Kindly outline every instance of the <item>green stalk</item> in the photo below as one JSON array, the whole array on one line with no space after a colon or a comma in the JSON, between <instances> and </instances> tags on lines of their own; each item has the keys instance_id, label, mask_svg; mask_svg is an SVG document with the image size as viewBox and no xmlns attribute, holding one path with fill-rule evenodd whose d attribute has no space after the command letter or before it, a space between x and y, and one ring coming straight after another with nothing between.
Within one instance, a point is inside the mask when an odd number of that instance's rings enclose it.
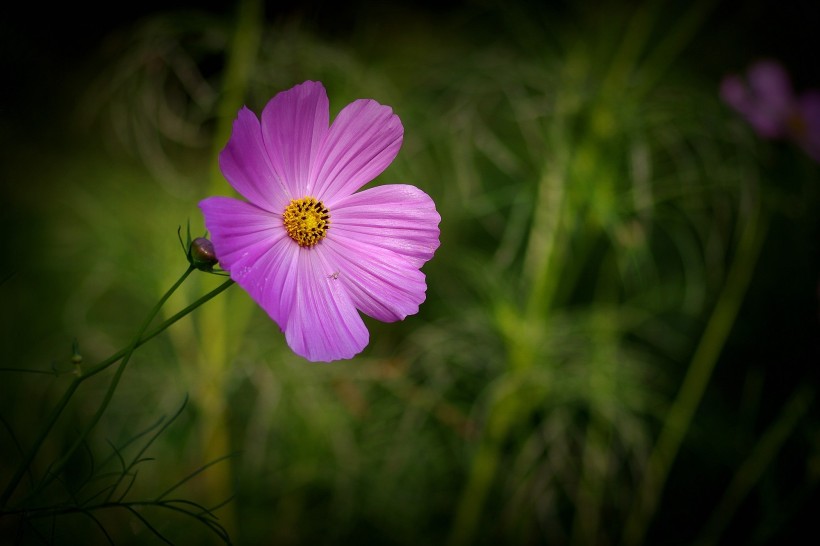
<instances>
[{"instance_id":1,"label":"green stalk","mask_svg":"<svg viewBox=\"0 0 820 546\"><path fill-rule=\"evenodd\" d=\"M649 457L644 478L624 527L624 545L635 545L643 542L651 518L657 507L668 473L691 423L694 413L699 405L718 359L735 320L747 290L766 233L766 223L759 198L755 197L750 217L744 227L734 260L728 273L725 284L694 354L678 395L672 405L655 446Z\"/></svg>"},{"instance_id":2,"label":"green stalk","mask_svg":"<svg viewBox=\"0 0 820 546\"><path fill-rule=\"evenodd\" d=\"M610 437L610 429L594 408L590 408L590 416L586 428L581 457L581 468L570 544L595 544L600 542L598 535L600 524L602 503L607 482L606 468L601 468L600 458L609 455Z\"/></svg>"},{"instance_id":3,"label":"green stalk","mask_svg":"<svg viewBox=\"0 0 820 546\"><path fill-rule=\"evenodd\" d=\"M120 363L113 376L104 396L103 400L92 417L68 451L49 470L49 476L45 477L34 491L34 496L56 478L76 451L86 440L91 431L99 422L112 399L120 380L131 357L138 346L140 338L144 335L151 323L169 298L195 269L191 264L184 273L160 299L154 306L144 320L142 325L126 350ZM81 376L76 380L82 380L86 378ZM100 368L96 365L95 369Z\"/></svg>"},{"instance_id":4,"label":"green stalk","mask_svg":"<svg viewBox=\"0 0 820 546\"><path fill-rule=\"evenodd\" d=\"M232 344L228 342L228 334L240 335L251 315L252 307L248 298L222 298L204 312L197 315L198 338L183 340L195 346L196 359L193 364L196 374L191 386L194 394L193 399L201 416L198 422L201 445L205 459L216 459L232 451L229 425L227 421L228 409L224 388L230 368ZM214 133L209 195L230 195L232 191L221 174L218 164L218 154L230 137L233 123L241 106L245 101L249 84L258 65L259 45L263 34L264 4L261 0L241 0L237 7L235 27L232 40L226 53L226 63L220 99L217 109L217 125ZM233 467L229 464L216 467L204 477L208 501L215 502L230 496L234 485ZM228 507L219 514L223 526L233 535L241 531L236 522L238 518L234 507Z\"/></svg>"},{"instance_id":5,"label":"green stalk","mask_svg":"<svg viewBox=\"0 0 820 546\"><path fill-rule=\"evenodd\" d=\"M489 490L496 475L501 458L501 447L511 426L517 422L526 409L525 403L517 393L520 389L521 382L517 380L519 373L512 372L503 378L496 395L490 402L490 411L482 440L472 460L468 482L462 494L448 541L448 545L455 546L473 543L475 533Z\"/></svg>"},{"instance_id":6,"label":"green stalk","mask_svg":"<svg viewBox=\"0 0 820 546\"><path fill-rule=\"evenodd\" d=\"M556 275L550 275L550 269L559 250L559 235L561 231L566 198L565 171L558 166L546 168L539 181L532 225L529 236L527 249L524 259L524 276L529 285L529 296L526 309L527 318L537 316L546 309L557 284Z\"/></svg>"},{"instance_id":7,"label":"green stalk","mask_svg":"<svg viewBox=\"0 0 820 546\"><path fill-rule=\"evenodd\" d=\"M814 398L814 394L811 388L803 387L800 391L793 395L775 423L771 425L739 468L721 500L713 511L703 533L704 537L698 542L698 546L708 546L719 543L720 536L741 503L776 455L796 426L800 418L804 416Z\"/></svg>"},{"instance_id":8,"label":"green stalk","mask_svg":"<svg viewBox=\"0 0 820 546\"><path fill-rule=\"evenodd\" d=\"M228 279L216 288L201 297L177 313L167 319L140 339L136 347L138 347L155 337L172 325L189 314L194 310L221 293L235 283L232 279ZM104 361L89 370L84 376L90 376L98 373L121 359L127 353L128 349L126 348L113 355Z\"/></svg>"},{"instance_id":9,"label":"green stalk","mask_svg":"<svg viewBox=\"0 0 820 546\"><path fill-rule=\"evenodd\" d=\"M220 101L217 107L217 124L213 140L214 146L210 176L211 180L211 193L219 193L226 186L218 165L218 153L231 134L232 123L246 95L247 85L254 67L262 31L260 22L263 18L263 6L260 0L242 0L238 5L236 27L229 49Z\"/></svg>"},{"instance_id":10,"label":"green stalk","mask_svg":"<svg viewBox=\"0 0 820 546\"><path fill-rule=\"evenodd\" d=\"M149 313L140 329L126 350L123 362L115 375L103 401L91 421L65 455L58 461L50 475L41 482L35 490L35 494L53 480L68 460L85 439L90 431L97 423L110 400L129 358L137 346L140 338L165 302L194 270L193 266L189 266L185 272L163 296ZM52 412L46 424L23 460L0 498L0 505L5 505L51 430L81 383L94 374L76 377L58 404ZM94 369L100 369L97 365Z\"/></svg>"},{"instance_id":11,"label":"green stalk","mask_svg":"<svg viewBox=\"0 0 820 546\"><path fill-rule=\"evenodd\" d=\"M501 460L501 448L511 428L529 411L529 402L512 392L505 392L506 388L514 389L535 359L535 344L539 336L533 334L533 325L541 323L542 317L546 316L557 283L554 266L557 257L561 252L561 236L564 232L562 224L566 210L566 149L560 144L564 141L556 134L555 160L551 166L544 166L538 183L534 214L523 261L523 274L528 301L522 306L506 307L503 303L497 307L495 319L507 345L508 367L501 378L498 395L492 398L488 406L487 421L484 432L472 461L465 488L461 495L448 542L452 546L472 543L485 502Z\"/></svg>"},{"instance_id":12,"label":"green stalk","mask_svg":"<svg viewBox=\"0 0 820 546\"><path fill-rule=\"evenodd\" d=\"M130 357L137 348L163 331L198 307L228 288L234 282L230 279L216 289L202 297L146 334L147 329L153 319L167 300L193 271L193 267L189 267L186 271L163 296L148 314L136 336L127 347L104 360L73 380L49 416L45 425L26 454L0 497L0 507L5 507L47 437L79 387L83 382L106 369L118 361L123 360L107 392L103 402L92 420L66 455L59 460L51 471L51 477L45 479L37 488L37 492L57 476L60 470L71 455L78 447L99 419L110 401L114 390Z\"/></svg>"}]
</instances>

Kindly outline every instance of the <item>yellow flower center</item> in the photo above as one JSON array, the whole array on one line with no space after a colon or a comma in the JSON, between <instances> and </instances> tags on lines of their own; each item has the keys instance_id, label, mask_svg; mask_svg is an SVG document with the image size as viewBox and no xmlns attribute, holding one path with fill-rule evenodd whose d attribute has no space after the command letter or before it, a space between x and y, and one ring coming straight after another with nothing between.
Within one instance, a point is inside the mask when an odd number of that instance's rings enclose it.
<instances>
[{"instance_id":1,"label":"yellow flower center","mask_svg":"<svg viewBox=\"0 0 820 546\"><path fill-rule=\"evenodd\" d=\"M301 246L306 247L314 246L326 236L330 219L329 212L322 202L312 197L303 197L305 198L291 200L283 214L283 222L289 236Z\"/></svg>"}]
</instances>

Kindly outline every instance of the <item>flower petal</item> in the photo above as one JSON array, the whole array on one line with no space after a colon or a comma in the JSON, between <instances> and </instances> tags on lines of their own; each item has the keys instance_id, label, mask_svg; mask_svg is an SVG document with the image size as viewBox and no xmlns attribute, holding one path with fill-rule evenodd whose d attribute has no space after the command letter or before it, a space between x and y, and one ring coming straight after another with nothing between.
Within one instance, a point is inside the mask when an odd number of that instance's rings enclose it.
<instances>
[{"instance_id":1,"label":"flower petal","mask_svg":"<svg viewBox=\"0 0 820 546\"><path fill-rule=\"evenodd\" d=\"M326 203L351 194L383 172L396 156L401 146L403 137L403 128L399 119L388 106L384 106L372 100L360 99L346 106L335 119L316 157L310 177L313 195Z\"/></svg>"},{"instance_id":2,"label":"flower petal","mask_svg":"<svg viewBox=\"0 0 820 546\"><path fill-rule=\"evenodd\" d=\"M300 198L314 193L311 187L310 171L315 155L318 151L328 132L329 118L329 106L326 91L320 82L307 81L277 95L268 102L261 115L262 133L265 145L274 170L287 187L290 198Z\"/></svg>"},{"instance_id":3,"label":"flower petal","mask_svg":"<svg viewBox=\"0 0 820 546\"><path fill-rule=\"evenodd\" d=\"M796 140L811 157L816 161L820 162L820 91L816 90L811 90L804 93L800 96L797 116L799 117L798 123L800 127L795 136Z\"/></svg>"},{"instance_id":4,"label":"flower petal","mask_svg":"<svg viewBox=\"0 0 820 546\"><path fill-rule=\"evenodd\" d=\"M439 246L439 223L441 219L431 198L423 191L412 185L397 185L378 186L346 197L334 203L331 207L331 226L328 233L328 239L345 238L365 243L389 250L407 258L414 267L418 268L431 259L435 251Z\"/></svg>"},{"instance_id":5,"label":"flower petal","mask_svg":"<svg viewBox=\"0 0 820 546\"><path fill-rule=\"evenodd\" d=\"M323 245L328 249L328 261L333 264L331 278L343 286L357 308L367 315L384 322L393 322L418 312L419 306L425 299L426 287L425 276L410 260L389 250L355 240L338 238L334 240L324 240Z\"/></svg>"},{"instance_id":6,"label":"flower petal","mask_svg":"<svg viewBox=\"0 0 820 546\"><path fill-rule=\"evenodd\" d=\"M293 303L296 286L296 273L298 245L287 235L279 216L263 210L252 204L226 197L212 197L199 202L205 216L205 222L221 266L230 272L230 276L260 305L283 330Z\"/></svg>"},{"instance_id":7,"label":"flower petal","mask_svg":"<svg viewBox=\"0 0 820 546\"><path fill-rule=\"evenodd\" d=\"M262 138L260 123L255 114L243 106L234 122L231 136L218 158L220 169L232 187L249 201L259 207L272 212L282 212L289 201L289 192L282 177L275 172Z\"/></svg>"},{"instance_id":8,"label":"flower petal","mask_svg":"<svg viewBox=\"0 0 820 546\"><path fill-rule=\"evenodd\" d=\"M764 60L754 64L748 71L748 80L750 96L750 104L744 113L747 120L757 132L761 136L765 138L779 138L785 135L788 118L791 114L795 100L788 74L780 64L774 61Z\"/></svg>"},{"instance_id":9,"label":"flower petal","mask_svg":"<svg viewBox=\"0 0 820 546\"><path fill-rule=\"evenodd\" d=\"M296 297L285 331L287 343L294 352L311 361L329 361L351 358L363 350L369 340L369 334L357 310L341 283L329 273L330 267L324 256L326 248L313 247L309 249L301 248L298 254L297 280L295 289Z\"/></svg>"},{"instance_id":10,"label":"flower petal","mask_svg":"<svg viewBox=\"0 0 820 546\"><path fill-rule=\"evenodd\" d=\"M774 111L785 112L791 108L794 96L789 76L784 67L774 60L763 60L752 65L748 72L748 79L751 90L757 98L759 102Z\"/></svg>"},{"instance_id":11,"label":"flower petal","mask_svg":"<svg viewBox=\"0 0 820 546\"><path fill-rule=\"evenodd\" d=\"M721 82L720 89L720 95L723 101L740 113L746 114L751 106L751 98L745 82L739 76L732 74L724 77Z\"/></svg>"}]
</instances>

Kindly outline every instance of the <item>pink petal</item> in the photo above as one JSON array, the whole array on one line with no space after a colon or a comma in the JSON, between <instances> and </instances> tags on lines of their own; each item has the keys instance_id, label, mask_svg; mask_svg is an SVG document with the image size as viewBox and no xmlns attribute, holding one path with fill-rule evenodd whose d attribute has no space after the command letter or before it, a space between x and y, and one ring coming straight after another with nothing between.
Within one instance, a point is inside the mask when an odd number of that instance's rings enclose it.
<instances>
[{"instance_id":1,"label":"pink petal","mask_svg":"<svg viewBox=\"0 0 820 546\"><path fill-rule=\"evenodd\" d=\"M812 89L803 93L799 100L799 110L805 121L810 132L820 135L820 90L816 90Z\"/></svg>"},{"instance_id":2,"label":"pink petal","mask_svg":"<svg viewBox=\"0 0 820 546\"><path fill-rule=\"evenodd\" d=\"M723 78L720 87L720 94L723 101L740 113L746 114L751 106L750 96L744 81L738 75L728 75Z\"/></svg>"},{"instance_id":3,"label":"pink petal","mask_svg":"<svg viewBox=\"0 0 820 546\"><path fill-rule=\"evenodd\" d=\"M344 287L357 308L367 315L384 322L393 322L418 312L419 306L425 299L426 286L425 276L411 260L390 250L356 240L336 237L333 241L329 238L322 243L327 251L327 259L331 266L331 279Z\"/></svg>"},{"instance_id":4,"label":"pink petal","mask_svg":"<svg viewBox=\"0 0 820 546\"><path fill-rule=\"evenodd\" d=\"M259 121L253 112L243 106L234 122L231 137L219 156L220 169L233 188L249 201L262 209L274 212L282 212L289 201L289 192L282 177L276 174L264 145Z\"/></svg>"},{"instance_id":5,"label":"pink petal","mask_svg":"<svg viewBox=\"0 0 820 546\"><path fill-rule=\"evenodd\" d=\"M411 185L385 185L373 188L345 197L338 201L328 205L331 211L331 225L328 236L330 240L345 239L354 240L388 250L407 258L414 267L418 268L431 259L439 244L439 227L440 217L431 198L421 190Z\"/></svg>"},{"instance_id":6,"label":"pink petal","mask_svg":"<svg viewBox=\"0 0 820 546\"><path fill-rule=\"evenodd\" d=\"M277 95L268 102L261 115L263 138L273 169L288 188L288 193L291 198L298 198L315 194L311 186L310 172L315 156L328 132L329 118L329 107L326 91L320 82L307 81Z\"/></svg>"},{"instance_id":7,"label":"pink petal","mask_svg":"<svg viewBox=\"0 0 820 546\"><path fill-rule=\"evenodd\" d=\"M797 114L799 116L800 130L796 136L797 141L810 156L816 161L820 162L820 91L815 90L811 90L803 93L800 98Z\"/></svg>"},{"instance_id":8,"label":"pink petal","mask_svg":"<svg viewBox=\"0 0 820 546\"><path fill-rule=\"evenodd\" d=\"M786 135L788 121L795 107L795 98L787 72L779 63L769 60L756 62L749 70L745 81L736 75L726 76L721 83L721 98L740 113L761 137L768 138L778 138Z\"/></svg>"},{"instance_id":9,"label":"pink petal","mask_svg":"<svg viewBox=\"0 0 820 546\"><path fill-rule=\"evenodd\" d=\"M205 217L205 223L221 266L230 272L230 276L263 308L283 330L293 303L296 284L296 272L298 245L288 236L282 225L281 217L263 210L252 204L226 197L211 197L199 202Z\"/></svg>"},{"instance_id":10,"label":"pink petal","mask_svg":"<svg viewBox=\"0 0 820 546\"><path fill-rule=\"evenodd\" d=\"M794 99L794 95L788 74L781 64L771 60L764 60L756 63L749 69L748 79L751 90L760 102L775 111L786 111L790 109Z\"/></svg>"},{"instance_id":11,"label":"pink petal","mask_svg":"<svg viewBox=\"0 0 820 546\"><path fill-rule=\"evenodd\" d=\"M332 274L333 270L324 256L326 248L317 247L307 249L301 248L298 255L297 279L295 288L296 298L285 331L287 343L294 352L311 361L329 361L351 358L363 350L369 340L369 334L353 303L342 285Z\"/></svg>"},{"instance_id":12,"label":"pink petal","mask_svg":"<svg viewBox=\"0 0 820 546\"><path fill-rule=\"evenodd\" d=\"M361 99L353 102L344 108L335 119L317 155L311 172L312 194L326 203L351 194L383 172L396 156L401 146L403 137L403 128L399 119L388 106L384 106L372 100Z\"/></svg>"},{"instance_id":13,"label":"pink petal","mask_svg":"<svg viewBox=\"0 0 820 546\"><path fill-rule=\"evenodd\" d=\"M751 103L745 113L748 121L760 135L766 138L776 138L784 136L788 119L792 112L795 100L788 74L779 63L769 60L756 62L748 71L749 90L751 95Z\"/></svg>"}]
</instances>

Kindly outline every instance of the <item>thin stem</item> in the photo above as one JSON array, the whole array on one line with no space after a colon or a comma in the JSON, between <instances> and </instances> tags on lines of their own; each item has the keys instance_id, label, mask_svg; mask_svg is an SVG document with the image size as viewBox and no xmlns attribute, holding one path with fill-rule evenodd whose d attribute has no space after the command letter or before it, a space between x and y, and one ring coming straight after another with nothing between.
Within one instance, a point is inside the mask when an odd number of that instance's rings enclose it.
<instances>
[{"instance_id":1,"label":"thin stem","mask_svg":"<svg viewBox=\"0 0 820 546\"><path fill-rule=\"evenodd\" d=\"M206 458L211 459L231 450L226 415L224 387L228 367L227 316L235 333L245 327L250 308L245 299L222 298L205 312L197 315L200 336L194 366L198 370L195 388L201 395L197 397L198 409L204 416L198 427ZM233 38L226 53L224 74L217 111L216 129L213 135L213 160L211 166L210 193L219 195L231 190L217 165L218 152L229 138L238 111L244 102L256 69L265 28L264 21L265 2L261 0L240 0L237 7ZM208 500L214 500L228 496L234 482L232 465L220 465L205 476ZM222 514L224 528L234 531L236 516L231 509Z\"/></svg>"},{"instance_id":2,"label":"thin stem","mask_svg":"<svg viewBox=\"0 0 820 546\"><path fill-rule=\"evenodd\" d=\"M82 382L82 378L75 378L69 386L61 399L50 415L39 435L30 449L26 454L0 497L0 507L5 507L10 497L29 468L32 461L62 412L68 404L74 393Z\"/></svg>"},{"instance_id":3,"label":"thin stem","mask_svg":"<svg viewBox=\"0 0 820 546\"><path fill-rule=\"evenodd\" d=\"M734 323L749 284L766 233L766 223L759 197L755 196L750 218L745 223L735 258L729 271L722 291L694 354L678 395L671 407L656 444L648 459L644 478L624 528L624 543L629 545L643 542L651 518L655 510L670 468L685 437L695 412L700 403L722 349Z\"/></svg>"},{"instance_id":4,"label":"thin stem","mask_svg":"<svg viewBox=\"0 0 820 546\"><path fill-rule=\"evenodd\" d=\"M12 510L8 514L23 514L30 518L43 518L80 513L88 515L90 512L115 508L123 508L128 510L156 533L145 518L135 508L162 508L180 513L197 520L219 536L224 541L230 545L229 535L213 514L214 508L208 509L194 503L172 500L164 501L146 500L144 501L116 502L106 502L91 506L81 507L75 505ZM189 510L175 505L175 503L190 505L199 511ZM158 537L164 540L164 536L157 534ZM165 540L168 544L172 543Z\"/></svg>"},{"instance_id":5,"label":"thin stem","mask_svg":"<svg viewBox=\"0 0 820 546\"><path fill-rule=\"evenodd\" d=\"M447 542L448 546L459 546L473 543L485 502L493 482L497 475L502 458L502 447L510 429L515 423L520 422L528 410L529 404L521 394L521 389L523 376L521 371L513 371L505 376L498 385L495 395L491 400L482 438L472 459L468 481L460 498Z\"/></svg>"},{"instance_id":6,"label":"thin stem","mask_svg":"<svg viewBox=\"0 0 820 546\"><path fill-rule=\"evenodd\" d=\"M582 446L580 477L577 487L577 497L570 544L595 544L601 542L598 535L602 510L602 502L607 481L606 458L610 444L610 431L608 425L594 408L590 408L590 414ZM590 383L590 389L595 388Z\"/></svg>"},{"instance_id":7,"label":"thin stem","mask_svg":"<svg viewBox=\"0 0 820 546\"><path fill-rule=\"evenodd\" d=\"M556 260L560 258L563 248L569 204L567 200L568 152L564 145L563 127L559 124L554 129L553 140L556 144L552 163L543 167L538 183L534 214L523 259L523 273L527 301L518 313L509 313L505 307L498 310L496 318L507 345L508 354L507 369L501 379L503 385L516 385L535 361L537 336L531 335L533 326L548 316L557 282ZM473 458L465 487L459 499L448 541L448 545L455 546L472 543L487 499L502 460L502 448L511 427L530 411L530 402L515 396L498 396L489 402L485 427Z\"/></svg>"},{"instance_id":8,"label":"thin stem","mask_svg":"<svg viewBox=\"0 0 820 546\"><path fill-rule=\"evenodd\" d=\"M544 312L548 307L557 281L551 273L560 250L560 237L567 212L566 195L566 184L567 170L563 167L567 161L562 149L557 151L554 165L544 167L539 181L533 219L528 239L527 249L523 259L524 267L523 275L528 283L528 300L525 311L527 321Z\"/></svg>"},{"instance_id":9,"label":"thin stem","mask_svg":"<svg viewBox=\"0 0 820 546\"><path fill-rule=\"evenodd\" d=\"M124 362L120 365L127 363L136 348L140 346L140 342L148 327L168 299L179 287L187 278L194 269L192 265L185 272L163 296L151 310L129 346L119 353L123 355L115 360L110 358L95 366L85 373L83 377L89 377L100 372L121 358Z\"/></svg>"},{"instance_id":10,"label":"thin stem","mask_svg":"<svg viewBox=\"0 0 820 546\"><path fill-rule=\"evenodd\" d=\"M99 422L112 399L115 391L130 359L136 349L139 345L139 341L169 297L177 290L195 268L190 265L185 272L160 299L154 306L144 320L136 335L127 349L109 385L102 402L89 422L84 428L73 444L49 471L49 476L45 477L35 489L34 494L40 491L55 479L76 451L85 441L90 432ZM77 380L83 380L82 376Z\"/></svg>"},{"instance_id":11,"label":"thin stem","mask_svg":"<svg viewBox=\"0 0 820 546\"><path fill-rule=\"evenodd\" d=\"M95 374L91 373L74 379L57 405L52 412L42 430L5 489L0 500L0 507L5 505L14 491L51 430L81 383ZM130 355L138 345L139 339L150 324L162 305L190 274L195 269L190 265L187 270L173 286L165 294L150 312L138 333L125 353L130 359ZM66 455L58 462L57 470L63 466L65 462L83 442L91 426L95 425L104 408L108 403L113 392L113 388L109 388L104 404L100 408L92 421L92 425L87 427ZM121 367L111 386L115 387L123 368ZM49 483L52 479L46 478L37 490L42 489L45 483ZM57 475L56 471L52 476Z\"/></svg>"},{"instance_id":12,"label":"thin stem","mask_svg":"<svg viewBox=\"0 0 820 546\"><path fill-rule=\"evenodd\" d=\"M138 341L137 346L138 347L155 337L169 327L192 312L194 310L221 293L235 283L232 279L228 279L222 284L207 294L201 297L194 302L161 323L157 327L146 334ZM100 363L87 371L83 377L89 377L98 373L120 360L129 350L125 348Z\"/></svg>"},{"instance_id":13,"label":"thin stem","mask_svg":"<svg viewBox=\"0 0 820 546\"><path fill-rule=\"evenodd\" d=\"M143 323L138 333L127 347L91 368L85 373L72 381L47 420L45 425L26 454L0 497L0 507L5 507L53 427L79 387L84 381L101 372L121 359L125 359L113 380L105 399L90 425L84 431L66 456L57 463L50 479L46 479L38 490L53 479L68 458L82 442L86 435L98 420L111 398L114 389L130 356L137 348L163 331L198 307L228 288L234 281L229 280L162 323L152 331L145 333L150 323L170 296L176 291L193 270L190 266L176 283L171 287L154 307Z\"/></svg>"},{"instance_id":14,"label":"thin stem","mask_svg":"<svg viewBox=\"0 0 820 546\"><path fill-rule=\"evenodd\" d=\"M705 528L702 539L697 542L698 546L709 546L719 543L720 536L736 512L738 507L775 457L800 420L805 414L814 398L813 389L804 386L800 391L793 395L782 411L779 417L761 437L746 459L739 467L732 481L726 490L722 499L711 512L711 516Z\"/></svg>"},{"instance_id":15,"label":"thin stem","mask_svg":"<svg viewBox=\"0 0 820 546\"><path fill-rule=\"evenodd\" d=\"M217 107L217 125L213 140L214 148L212 155L213 159L211 167L211 184L210 189L212 193L219 193L227 187L217 161L219 151L228 139L237 111L242 104L255 66L260 42L262 37L262 23L264 16L264 3L259 0L244 0L238 3L236 29L229 48L220 102Z\"/></svg>"}]
</instances>

